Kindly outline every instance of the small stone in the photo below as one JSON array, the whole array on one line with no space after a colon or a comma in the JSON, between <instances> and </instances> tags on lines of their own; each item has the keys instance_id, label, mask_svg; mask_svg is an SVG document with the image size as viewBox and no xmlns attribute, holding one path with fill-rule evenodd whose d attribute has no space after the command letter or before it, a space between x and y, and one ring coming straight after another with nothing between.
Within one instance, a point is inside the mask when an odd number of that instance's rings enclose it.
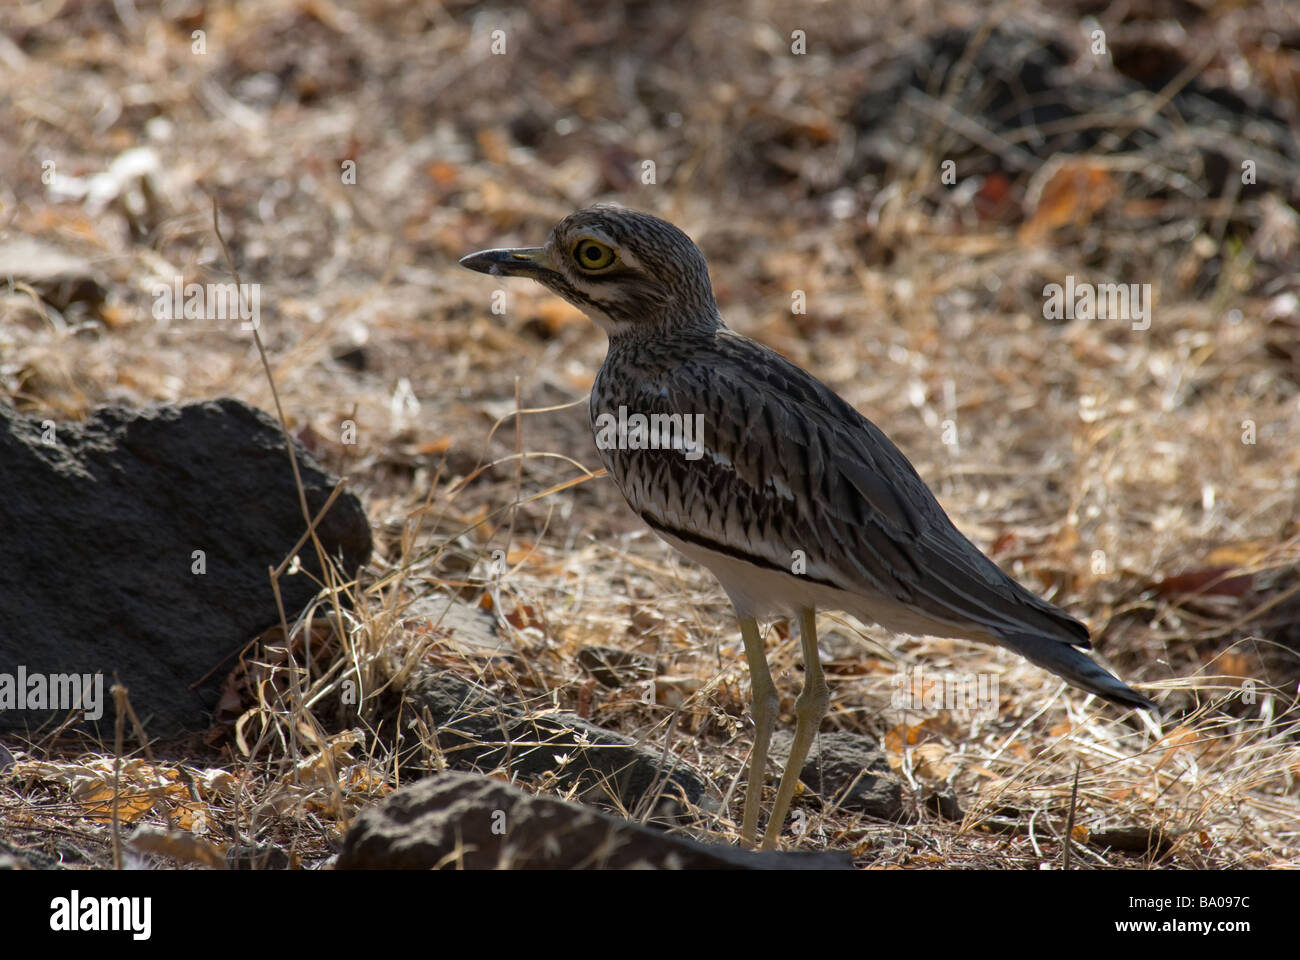
<instances>
[{"instance_id":1,"label":"small stone","mask_svg":"<svg viewBox=\"0 0 1300 960\"><path fill-rule=\"evenodd\" d=\"M613 689L652 679L657 671L652 657L616 648L601 646L584 646L578 652L577 658L580 665L605 687Z\"/></svg>"},{"instance_id":2,"label":"small stone","mask_svg":"<svg viewBox=\"0 0 1300 960\"><path fill-rule=\"evenodd\" d=\"M874 741L863 735L843 730L818 734L800 773L800 779L821 798L824 805L835 804L837 809L863 813L876 818L894 821L906 819L901 785L891 772L885 755ZM788 758L793 736L787 731L775 731L769 755L782 766Z\"/></svg>"}]
</instances>

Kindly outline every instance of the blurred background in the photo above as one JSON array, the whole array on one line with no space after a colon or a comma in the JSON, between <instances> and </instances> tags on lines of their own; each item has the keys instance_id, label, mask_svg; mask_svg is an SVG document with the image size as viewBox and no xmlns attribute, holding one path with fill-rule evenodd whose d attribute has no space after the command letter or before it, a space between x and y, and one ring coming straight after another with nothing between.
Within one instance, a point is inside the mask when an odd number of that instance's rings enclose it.
<instances>
[{"instance_id":1,"label":"blurred background","mask_svg":"<svg viewBox=\"0 0 1300 960\"><path fill-rule=\"evenodd\" d=\"M594 201L615 201L672 219L704 250L726 322L809 368L892 436L969 536L1022 581L1091 624L1098 648L1120 675L1189 717L1259 715L1231 694L1247 682L1289 708L1300 676L1300 513L1300 7L1290 2L951 2L495 3L307 0L48 2L8 3L0 19L0 391L20 411L75 420L97 406L232 397L272 410L271 393L249 336L237 323L155 319L153 284L232 279L213 227L213 203L241 281L261 285L261 331L292 431L363 498L377 534L372 576L403 568L406 596L438 590L491 611L530 666L496 680L640 737L675 710L699 741L700 765L731 769L746 679L727 604L712 580L652 538L597 469L584 401L604 352L604 336L578 312L530 283L505 283L457 268L456 259L481 247L542 243L555 220ZM1026 718L1060 686L1045 673L957 641L903 639L850 624L828 634L836 725L883 737L901 721L888 704L901 663L999 669L1006 715ZM1247 788L1295 803L1293 759L1260 766L1256 734L1235 732L1213 749L1222 784L1203 809L1229 810ZM654 654L658 677L637 701L593 700L575 651L595 642ZM1047 307L1050 284L1133 284L1151 293L1145 317L1060 316ZM937 722L925 733L949 760L914 775L977 786L982 775L952 757L987 733ZM1294 857L1292 839L1204 851L1202 866ZM509 576L487 590L491 551L503 550ZM1157 791L1142 802L1179 805L1191 800ZM402 542L419 514L419 548Z\"/></svg>"}]
</instances>

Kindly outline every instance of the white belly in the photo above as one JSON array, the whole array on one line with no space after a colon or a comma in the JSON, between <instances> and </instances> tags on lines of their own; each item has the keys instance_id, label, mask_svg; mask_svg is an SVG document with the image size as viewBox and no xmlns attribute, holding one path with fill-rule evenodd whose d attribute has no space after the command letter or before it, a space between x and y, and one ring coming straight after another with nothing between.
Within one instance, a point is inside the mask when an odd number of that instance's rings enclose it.
<instances>
[{"instance_id":1,"label":"white belly","mask_svg":"<svg viewBox=\"0 0 1300 960\"><path fill-rule=\"evenodd\" d=\"M760 619L795 615L803 608L844 611L867 623L876 623L892 632L921 636L961 637L983 640L992 639L978 629L934 620L889 598L852 593L796 575L753 564L679 539L656 529L655 533L685 556L709 569L719 581L736 609L738 617Z\"/></svg>"}]
</instances>

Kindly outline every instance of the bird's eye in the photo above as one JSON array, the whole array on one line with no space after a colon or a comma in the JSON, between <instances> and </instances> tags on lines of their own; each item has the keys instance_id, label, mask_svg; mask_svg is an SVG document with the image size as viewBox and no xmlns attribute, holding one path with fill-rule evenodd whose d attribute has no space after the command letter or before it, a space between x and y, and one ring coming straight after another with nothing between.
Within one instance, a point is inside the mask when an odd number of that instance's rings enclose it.
<instances>
[{"instance_id":1,"label":"bird's eye","mask_svg":"<svg viewBox=\"0 0 1300 960\"><path fill-rule=\"evenodd\" d=\"M592 239L583 239L578 242L573 251L573 256L580 269L590 272L600 271L612 266L616 258L615 251L607 245Z\"/></svg>"}]
</instances>

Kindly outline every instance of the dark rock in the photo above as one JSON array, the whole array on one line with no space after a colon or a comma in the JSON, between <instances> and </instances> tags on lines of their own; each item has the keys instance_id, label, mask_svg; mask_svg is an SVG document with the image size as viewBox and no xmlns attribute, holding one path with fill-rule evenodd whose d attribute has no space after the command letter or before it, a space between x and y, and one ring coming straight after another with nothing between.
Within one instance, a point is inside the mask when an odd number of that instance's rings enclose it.
<instances>
[{"instance_id":1,"label":"dark rock","mask_svg":"<svg viewBox=\"0 0 1300 960\"><path fill-rule=\"evenodd\" d=\"M651 679L656 675L656 664L652 657L612 647L598 646L584 646L578 651L577 658L580 665L585 669L602 685L612 689Z\"/></svg>"},{"instance_id":2,"label":"dark rock","mask_svg":"<svg viewBox=\"0 0 1300 960\"><path fill-rule=\"evenodd\" d=\"M56 870L67 869L67 866L56 858L38 850L21 848L17 845L0 838L0 870Z\"/></svg>"},{"instance_id":3,"label":"dark rock","mask_svg":"<svg viewBox=\"0 0 1300 960\"><path fill-rule=\"evenodd\" d=\"M828 806L833 804L839 809L863 813L876 818L895 821L905 819L901 785L891 771L884 753L869 737L845 731L836 731L817 735L799 777ZM769 756L783 768L793 737L790 731L775 731Z\"/></svg>"},{"instance_id":4,"label":"dark rock","mask_svg":"<svg viewBox=\"0 0 1300 960\"><path fill-rule=\"evenodd\" d=\"M1005 21L988 32L948 26L911 38L872 70L849 116L861 135L851 176L883 172L891 164L905 163L940 120L957 134L948 140L945 156L957 158L962 177L995 169L1032 172L1047 158L1087 153L1106 143L1108 155L1157 150L1164 131L1157 125L1139 123L1123 131L1070 122L1123 99L1161 90L1190 65L1185 51L1168 51L1173 57L1151 77L1123 68L1125 59L1148 67L1158 62L1151 49L1124 56L1129 45L1112 30L1107 40L1117 69L1090 73L1088 83L1077 83L1077 46L1039 26ZM1229 142L1268 163L1268 180L1284 184L1297 155L1296 142L1286 120L1286 106L1260 86L1232 89L1209 73L1199 73L1170 90L1170 107L1193 128L1223 131L1223 138L1204 137L1189 150L1170 155L1170 162L1182 164L1199 156L1208 164ZM1204 171L1199 181L1216 197L1225 189L1225 176ZM960 70L963 81L942 104L935 96ZM969 132L976 128L999 139L998 149L990 150ZM1052 137L1020 137L1024 131L1060 127Z\"/></svg>"},{"instance_id":5,"label":"dark rock","mask_svg":"<svg viewBox=\"0 0 1300 960\"><path fill-rule=\"evenodd\" d=\"M268 845L235 845L226 852L226 863L229 870L287 870L290 863L289 853L282 848Z\"/></svg>"},{"instance_id":6,"label":"dark rock","mask_svg":"<svg viewBox=\"0 0 1300 960\"><path fill-rule=\"evenodd\" d=\"M628 738L596 726L572 714L558 712L535 715L518 706L504 704L482 688L449 674L428 674L407 685L403 715L428 716L435 728L438 744L448 763L459 769L487 772L500 768L511 775L530 778L552 773L564 789L576 787L582 800L605 803L615 797L626 810L641 811L649 805L660 818L676 819L681 801L698 806L706 788L701 778L670 754L665 759ZM667 772L661 768L661 759L669 765Z\"/></svg>"},{"instance_id":7,"label":"dark rock","mask_svg":"<svg viewBox=\"0 0 1300 960\"><path fill-rule=\"evenodd\" d=\"M134 709L151 737L206 727L223 673L218 667L250 639L280 620L267 573L292 549L306 528L278 423L233 398L205 403L138 410L104 408L82 423L48 424L0 404L0 528L8 537L0 572L0 697L5 673L100 675L104 702L115 674L129 690ZM371 547L369 525L357 498L343 493L317 527L321 541L350 576L368 557ZM296 448L308 504L314 517L336 484L304 450ZM290 617L316 594L311 577L285 573L278 583ZM0 729L32 729L66 710L0 710ZM320 577L314 549L300 550L303 568ZM111 738L112 704L105 701L99 728ZM202 551L206 573L196 573L195 551Z\"/></svg>"},{"instance_id":8,"label":"dark rock","mask_svg":"<svg viewBox=\"0 0 1300 960\"><path fill-rule=\"evenodd\" d=\"M812 852L754 852L671 835L582 806L546 797L533 797L500 781L473 774L446 772L403 788L379 804L362 812L349 829L336 865L338 869L427 869L437 867L480 869L598 869L643 868L680 869L850 869L851 859L848 854Z\"/></svg>"},{"instance_id":9,"label":"dark rock","mask_svg":"<svg viewBox=\"0 0 1300 960\"><path fill-rule=\"evenodd\" d=\"M1157 827L1126 826L1110 829L1090 832L1087 843L1097 847L1146 856L1164 857L1172 848L1177 835Z\"/></svg>"},{"instance_id":10,"label":"dark rock","mask_svg":"<svg viewBox=\"0 0 1300 960\"><path fill-rule=\"evenodd\" d=\"M925 808L944 819L955 823L964 820L965 814L953 791L931 793L925 800Z\"/></svg>"}]
</instances>

